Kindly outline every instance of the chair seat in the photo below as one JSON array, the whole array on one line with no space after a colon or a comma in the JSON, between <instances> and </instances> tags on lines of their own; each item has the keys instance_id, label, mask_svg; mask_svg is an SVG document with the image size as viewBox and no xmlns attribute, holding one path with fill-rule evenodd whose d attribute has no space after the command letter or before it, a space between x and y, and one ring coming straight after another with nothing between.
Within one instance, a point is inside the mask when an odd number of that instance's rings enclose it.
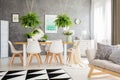
<instances>
[{"instance_id":1,"label":"chair seat","mask_svg":"<svg viewBox=\"0 0 120 80\"><path fill-rule=\"evenodd\" d=\"M22 53L24 52L20 50L18 51L13 51L14 54Z\"/></svg>"}]
</instances>

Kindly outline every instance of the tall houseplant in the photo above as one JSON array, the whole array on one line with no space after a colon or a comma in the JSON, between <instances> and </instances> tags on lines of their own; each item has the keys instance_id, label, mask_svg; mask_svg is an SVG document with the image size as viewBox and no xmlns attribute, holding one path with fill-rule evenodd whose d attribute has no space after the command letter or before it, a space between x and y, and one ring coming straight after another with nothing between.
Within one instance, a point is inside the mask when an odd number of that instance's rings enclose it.
<instances>
[{"instance_id":1,"label":"tall houseplant","mask_svg":"<svg viewBox=\"0 0 120 80\"><path fill-rule=\"evenodd\" d=\"M72 21L70 17L66 14L62 14L58 15L55 21L55 25L59 28L68 28L72 25Z\"/></svg>"}]
</instances>

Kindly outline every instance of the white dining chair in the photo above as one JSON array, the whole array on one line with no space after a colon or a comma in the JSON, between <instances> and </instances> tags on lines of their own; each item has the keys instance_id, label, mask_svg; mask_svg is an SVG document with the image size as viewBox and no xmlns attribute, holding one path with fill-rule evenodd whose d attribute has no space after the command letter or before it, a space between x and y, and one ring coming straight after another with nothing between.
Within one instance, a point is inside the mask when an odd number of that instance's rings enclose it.
<instances>
[{"instance_id":1,"label":"white dining chair","mask_svg":"<svg viewBox=\"0 0 120 80\"><path fill-rule=\"evenodd\" d=\"M8 41L8 43L9 43L12 55L11 59L10 60L10 65L13 65L13 63L15 56L19 56L22 64L23 64L23 56L22 55L23 51L19 50L16 50L11 41Z\"/></svg>"},{"instance_id":2,"label":"white dining chair","mask_svg":"<svg viewBox=\"0 0 120 80\"><path fill-rule=\"evenodd\" d=\"M57 56L59 58L60 62L61 65L62 63L62 57L63 49L63 45L62 40L53 40L51 45L50 48L50 53L52 54L49 64L52 64L52 60L56 60Z\"/></svg>"},{"instance_id":3,"label":"white dining chair","mask_svg":"<svg viewBox=\"0 0 120 80\"><path fill-rule=\"evenodd\" d=\"M38 41L37 40L33 40L33 38L31 41L31 39L26 42L28 42L27 47L27 53L29 54L28 59L28 67L32 61L32 58L35 56L37 58L39 66L41 64L42 64L41 56L40 52L41 54L41 49Z\"/></svg>"},{"instance_id":4,"label":"white dining chair","mask_svg":"<svg viewBox=\"0 0 120 80\"><path fill-rule=\"evenodd\" d=\"M51 55L50 50L50 48L51 44L47 44L45 47L46 56L45 61L47 64L48 62L48 61ZM58 63L58 60L56 56L55 58L57 63Z\"/></svg>"}]
</instances>

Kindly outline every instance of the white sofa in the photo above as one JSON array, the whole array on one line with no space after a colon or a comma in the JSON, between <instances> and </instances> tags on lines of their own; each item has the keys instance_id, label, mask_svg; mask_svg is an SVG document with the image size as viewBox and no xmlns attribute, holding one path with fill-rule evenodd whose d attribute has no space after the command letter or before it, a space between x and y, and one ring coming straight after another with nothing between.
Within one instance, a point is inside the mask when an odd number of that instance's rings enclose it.
<instances>
[{"instance_id":1,"label":"white sofa","mask_svg":"<svg viewBox=\"0 0 120 80\"><path fill-rule=\"evenodd\" d=\"M89 79L92 75L96 75L106 73L114 75L120 77L120 65L113 63L112 61L106 60L95 59L96 51L95 49L90 49L92 50L87 50L86 53L89 63L90 70L88 75ZM98 73L93 73L94 68L95 69L99 69L97 70L103 71Z\"/></svg>"}]
</instances>

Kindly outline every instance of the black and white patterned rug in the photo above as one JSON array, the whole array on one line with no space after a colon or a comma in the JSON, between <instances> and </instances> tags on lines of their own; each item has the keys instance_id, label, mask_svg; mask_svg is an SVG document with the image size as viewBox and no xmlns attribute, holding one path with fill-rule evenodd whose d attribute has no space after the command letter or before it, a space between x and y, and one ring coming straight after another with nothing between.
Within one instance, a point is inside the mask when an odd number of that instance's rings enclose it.
<instances>
[{"instance_id":1,"label":"black and white patterned rug","mask_svg":"<svg viewBox=\"0 0 120 80\"><path fill-rule=\"evenodd\" d=\"M72 80L72 78L62 69L37 69L33 70L21 70L7 71L0 71L0 80Z\"/></svg>"}]
</instances>

